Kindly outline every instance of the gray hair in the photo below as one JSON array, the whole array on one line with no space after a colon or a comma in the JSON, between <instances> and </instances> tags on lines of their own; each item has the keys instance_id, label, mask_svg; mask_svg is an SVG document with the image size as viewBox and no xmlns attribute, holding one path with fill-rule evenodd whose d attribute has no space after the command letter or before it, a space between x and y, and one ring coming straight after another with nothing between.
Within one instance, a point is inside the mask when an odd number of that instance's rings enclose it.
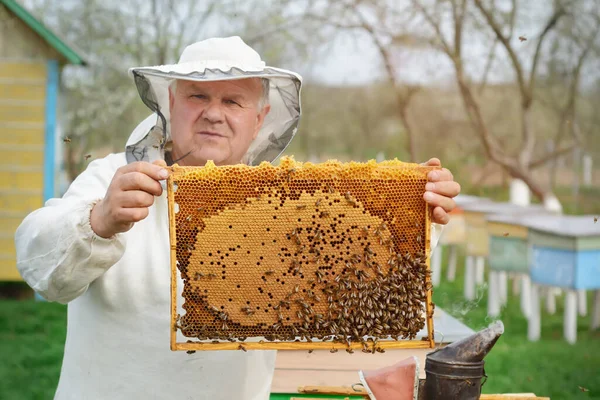
<instances>
[{"instance_id":1,"label":"gray hair","mask_svg":"<svg viewBox=\"0 0 600 400\"><path fill-rule=\"evenodd\" d=\"M260 78L261 82L262 92L258 104L258 110L261 112L265 105L269 104L270 87L270 83L269 79L265 78ZM171 93L175 94L177 89L177 85L178 79L173 79L169 86Z\"/></svg>"}]
</instances>

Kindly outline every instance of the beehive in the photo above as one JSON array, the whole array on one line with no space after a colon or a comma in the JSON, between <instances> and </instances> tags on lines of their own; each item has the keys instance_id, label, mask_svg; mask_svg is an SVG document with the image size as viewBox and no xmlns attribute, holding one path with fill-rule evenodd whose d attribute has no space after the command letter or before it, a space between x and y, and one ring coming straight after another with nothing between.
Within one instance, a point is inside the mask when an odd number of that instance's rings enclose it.
<instances>
[{"instance_id":1,"label":"beehive","mask_svg":"<svg viewBox=\"0 0 600 400\"><path fill-rule=\"evenodd\" d=\"M172 279L172 321L171 346L172 350L192 350L324 348L383 352L385 347L433 347L433 337L431 292L428 263L430 211L423 198L427 172L434 168L394 161L359 163L326 162L321 164L301 163L284 157L277 167L267 162L253 167L242 165L216 167L211 161L205 167L172 167L167 186L169 203ZM413 340L427 322L428 334L425 340ZM176 312L180 301L184 310L181 315ZM178 275L184 287L178 287Z\"/></svg>"}]
</instances>

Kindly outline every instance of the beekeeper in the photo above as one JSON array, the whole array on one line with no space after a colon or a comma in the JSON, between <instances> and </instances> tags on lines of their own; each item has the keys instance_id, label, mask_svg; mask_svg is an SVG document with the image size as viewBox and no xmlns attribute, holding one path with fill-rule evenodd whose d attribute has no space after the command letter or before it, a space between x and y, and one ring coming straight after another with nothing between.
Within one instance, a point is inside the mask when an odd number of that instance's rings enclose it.
<instances>
[{"instance_id":1,"label":"beekeeper","mask_svg":"<svg viewBox=\"0 0 600 400\"><path fill-rule=\"evenodd\" d=\"M16 231L17 266L24 280L45 299L68 305L68 327L61 373L55 400L177 399L268 399L275 365L276 351L202 351L192 355L170 351L170 272L167 199L161 183L167 176L164 166L173 164L202 166L209 159L219 165L242 163L256 165L263 161L272 161L284 151L296 133L301 111L300 104L301 76L290 71L266 66L259 55L238 37L209 39L187 46L177 64L130 69L142 101L154 112L132 131L124 152L93 161L76 179L62 198L51 199L41 208L28 215ZM434 208L434 223L445 224L460 188L448 170L433 173L424 196ZM428 165L439 165L439 160L431 159Z\"/></svg>"}]
</instances>

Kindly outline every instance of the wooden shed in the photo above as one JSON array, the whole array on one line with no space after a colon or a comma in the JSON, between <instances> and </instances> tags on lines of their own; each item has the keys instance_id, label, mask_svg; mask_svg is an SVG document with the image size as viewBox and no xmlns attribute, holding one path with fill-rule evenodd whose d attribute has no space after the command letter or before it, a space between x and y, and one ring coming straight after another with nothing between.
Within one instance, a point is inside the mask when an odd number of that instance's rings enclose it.
<instances>
[{"instance_id":1,"label":"wooden shed","mask_svg":"<svg viewBox=\"0 0 600 400\"><path fill-rule=\"evenodd\" d=\"M19 224L27 214L43 205L46 200L55 196L55 178L58 164L55 153L60 139L56 136L57 102L59 94L61 69L68 64L85 65L83 58L42 24L15 0L0 0L0 281L22 280L15 265L14 233Z\"/></svg>"}]
</instances>

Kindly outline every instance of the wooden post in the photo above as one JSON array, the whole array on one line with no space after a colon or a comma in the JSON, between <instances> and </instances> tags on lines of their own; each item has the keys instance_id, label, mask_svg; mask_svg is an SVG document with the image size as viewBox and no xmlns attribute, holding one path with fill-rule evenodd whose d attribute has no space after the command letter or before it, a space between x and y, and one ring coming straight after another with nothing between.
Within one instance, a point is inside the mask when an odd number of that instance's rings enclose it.
<instances>
[{"instance_id":1,"label":"wooden post","mask_svg":"<svg viewBox=\"0 0 600 400\"><path fill-rule=\"evenodd\" d=\"M450 282L454 282L456 276L457 260L457 245L450 245L447 275L447 280Z\"/></svg>"},{"instance_id":2,"label":"wooden post","mask_svg":"<svg viewBox=\"0 0 600 400\"><path fill-rule=\"evenodd\" d=\"M600 328L600 290L595 290L593 300L592 310L592 314L590 326L590 329L594 330L598 328Z\"/></svg>"},{"instance_id":3,"label":"wooden post","mask_svg":"<svg viewBox=\"0 0 600 400\"><path fill-rule=\"evenodd\" d=\"M541 329L541 325L540 304L539 297L540 287L536 284L532 284L530 287L531 291L530 314L528 322L528 341L537 341L540 339Z\"/></svg>"},{"instance_id":4,"label":"wooden post","mask_svg":"<svg viewBox=\"0 0 600 400\"><path fill-rule=\"evenodd\" d=\"M473 256L467 256L465 263L464 290L464 296L466 300L474 300L475 296L475 261Z\"/></svg>"},{"instance_id":5,"label":"wooden post","mask_svg":"<svg viewBox=\"0 0 600 400\"><path fill-rule=\"evenodd\" d=\"M583 317L587 315L587 297L586 290L582 289L581 289L577 291L578 296L577 300L578 310L579 315Z\"/></svg>"},{"instance_id":6,"label":"wooden post","mask_svg":"<svg viewBox=\"0 0 600 400\"><path fill-rule=\"evenodd\" d=\"M490 269L489 276L488 299L488 316L494 318L499 316L501 309L500 300L498 291L499 287L498 282L498 272Z\"/></svg>"},{"instance_id":7,"label":"wooden post","mask_svg":"<svg viewBox=\"0 0 600 400\"><path fill-rule=\"evenodd\" d=\"M477 285L480 285L484 283L485 271L485 257L481 256L480 256L476 258L476 281Z\"/></svg>"},{"instance_id":8,"label":"wooden post","mask_svg":"<svg viewBox=\"0 0 600 400\"><path fill-rule=\"evenodd\" d=\"M564 324L564 336L568 343L572 344L576 344L577 334L577 292L573 290L568 290L565 297Z\"/></svg>"},{"instance_id":9,"label":"wooden post","mask_svg":"<svg viewBox=\"0 0 600 400\"><path fill-rule=\"evenodd\" d=\"M531 314L531 306L532 302L531 297L531 280L529 276L524 274L521 278L521 310L523 314L526 318L529 318Z\"/></svg>"},{"instance_id":10,"label":"wooden post","mask_svg":"<svg viewBox=\"0 0 600 400\"><path fill-rule=\"evenodd\" d=\"M498 274L498 293L500 301L500 304L503 306L507 304L507 299L508 295L507 288L508 287L507 282L507 272L505 271L500 271Z\"/></svg>"}]
</instances>

